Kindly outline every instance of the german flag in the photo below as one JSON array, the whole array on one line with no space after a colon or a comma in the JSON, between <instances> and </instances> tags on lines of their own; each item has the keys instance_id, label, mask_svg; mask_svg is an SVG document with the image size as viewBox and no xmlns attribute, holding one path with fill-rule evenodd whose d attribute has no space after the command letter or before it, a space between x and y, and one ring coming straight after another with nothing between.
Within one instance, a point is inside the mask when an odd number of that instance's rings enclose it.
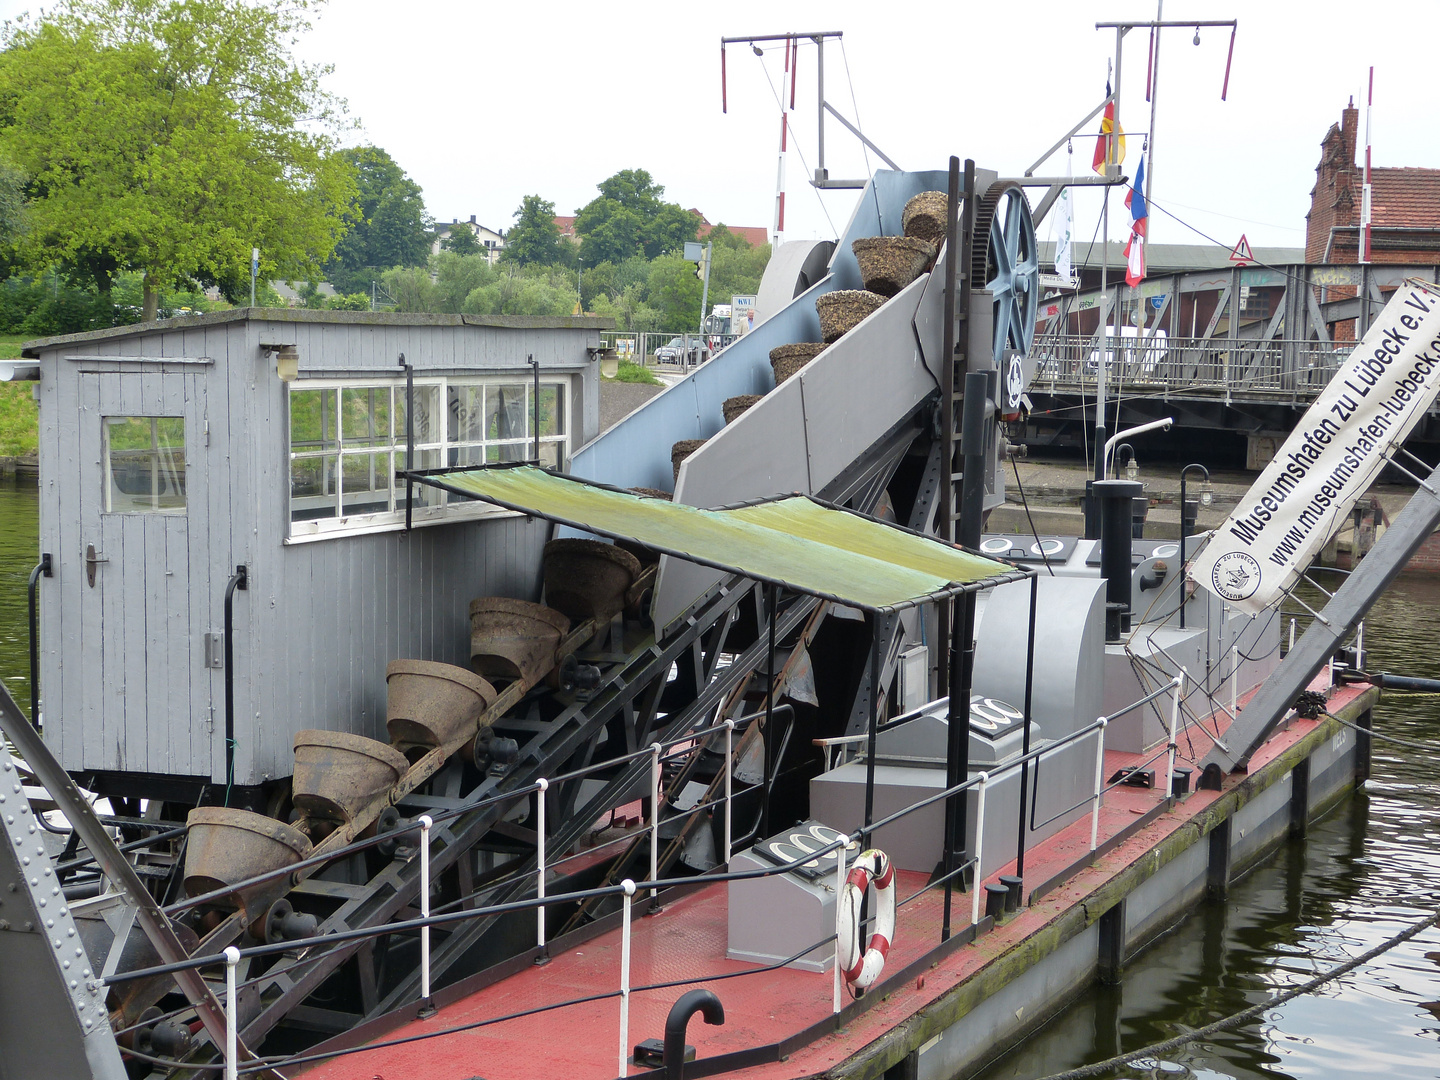
<instances>
[{"instance_id":1,"label":"german flag","mask_svg":"<svg viewBox=\"0 0 1440 1080\"><path fill-rule=\"evenodd\" d=\"M1092 170L1098 174L1104 174L1108 144L1113 134L1116 143L1115 160L1117 164L1123 162L1125 157L1126 143L1123 128L1116 129L1115 120L1115 106L1112 97L1111 85L1107 80L1106 95L1107 101L1102 118L1100 129L1100 136L1097 140L1092 161Z\"/></svg>"}]
</instances>

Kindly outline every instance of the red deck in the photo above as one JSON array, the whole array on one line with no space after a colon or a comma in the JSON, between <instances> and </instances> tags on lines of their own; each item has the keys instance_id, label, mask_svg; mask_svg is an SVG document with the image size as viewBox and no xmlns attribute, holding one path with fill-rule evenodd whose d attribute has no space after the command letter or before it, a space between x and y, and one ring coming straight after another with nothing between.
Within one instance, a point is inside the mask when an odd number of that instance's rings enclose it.
<instances>
[{"instance_id":1,"label":"red deck","mask_svg":"<svg viewBox=\"0 0 1440 1080\"><path fill-rule=\"evenodd\" d=\"M617 1075L620 1004L616 996L399 1045L358 1051L313 1067L304 1074L309 1080L530 1080L543 1076L575 1080L609 1080ZM888 996L845 1027L798 1050L785 1061L744 1069L745 1078L776 1080L814 1076L844 1060L964 980L1136 860L1221 795L1202 790L1159 817L1031 907L970 945L958 949L920 979L885 988ZM745 978L694 984L712 989L725 1004L725 1025L712 1028L693 1018L686 1038L703 1058L775 1043L831 1014L833 975L783 969ZM375 1041L382 1043L474 1024L555 1002L617 991L622 937L618 928L439 1011L432 1019L411 1021ZM757 965L726 960L727 888L718 883L671 902L662 912L633 921L631 986L694 980L755 969ZM939 942L943 891L933 890L901 908L887 972L896 972ZM1026 853L1026 891L1084 858L1089 851L1090 819L1088 815ZM1100 842L1121 832L1162 801L1159 789L1118 787L1108 792L1100 813ZM661 1037L668 1008L690 985L631 994L629 1044ZM1318 722L1299 720L1260 750L1251 763L1252 773L1314 729ZM971 896L955 893L952 926L969 925ZM1106 752L1105 775L1140 761L1137 755ZM922 889L923 875L900 873L900 900ZM1335 712L1364 690L1338 687L1331 700ZM1203 757L1209 741L1196 736L1194 752ZM1194 765L1183 739L1179 764ZM1163 777L1164 759L1152 766Z\"/></svg>"}]
</instances>

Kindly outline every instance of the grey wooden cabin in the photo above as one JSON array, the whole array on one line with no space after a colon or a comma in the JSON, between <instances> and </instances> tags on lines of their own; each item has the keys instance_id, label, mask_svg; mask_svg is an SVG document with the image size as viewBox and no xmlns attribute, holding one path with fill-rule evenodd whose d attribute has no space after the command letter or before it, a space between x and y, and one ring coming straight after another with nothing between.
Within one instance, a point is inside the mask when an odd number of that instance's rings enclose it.
<instances>
[{"instance_id":1,"label":"grey wooden cabin","mask_svg":"<svg viewBox=\"0 0 1440 1080\"><path fill-rule=\"evenodd\" d=\"M405 532L405 486L393 478L405 460L406 382L399 356L414 366L415 454L419 467L530 459L537 448L532 359L539 362L539 450L543 462L560 465L598 429L600 319L438 316L246 309L30 342L23 355L40 362L41 551L52 553L55 575L42 583L41 677L45 737L65 767L111 795L193 799L203 784L225 785L223 600L231 575L244 564L249 584L233 600L234 786L246 789L291 774L293 735L304 728L344 729L384 740L386 663L398 657L468 664L468 600L484 594L539 599L540 553L551 526L422 487L414 492L412 532Z\"/></svg>"}]
</instances>

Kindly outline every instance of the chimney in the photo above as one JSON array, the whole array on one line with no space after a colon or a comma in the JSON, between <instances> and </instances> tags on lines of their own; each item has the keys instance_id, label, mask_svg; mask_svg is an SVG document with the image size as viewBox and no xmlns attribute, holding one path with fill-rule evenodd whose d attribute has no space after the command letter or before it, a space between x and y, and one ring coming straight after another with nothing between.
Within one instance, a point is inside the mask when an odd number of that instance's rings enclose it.
<instances>
[{"instance_id":1,"label":"chimney","mask_svg":"<svg viewBox=\"0 0 1440 1080\"><path fill-rule=\"evenodd\" d=\"M476 215L471 215L468 222L472 225L476 225ZM1352 137L1352 150L1353 148L1353 135Z\"/></svg>"},{"instance_id":2,"label":"chimney","mask_svg":"<svg viewBox=\"0 0 1440 1080\"><path fill-rule=\"evenodd\" d=\"M1353 167L1356 162L1356 157L1358 130L1358 110L1354 105L1353 96L1342 113L1341 132L1341 143L1340 152L1342 156L1341 164L1346 167Z\"/></svg>"}]
</instances>

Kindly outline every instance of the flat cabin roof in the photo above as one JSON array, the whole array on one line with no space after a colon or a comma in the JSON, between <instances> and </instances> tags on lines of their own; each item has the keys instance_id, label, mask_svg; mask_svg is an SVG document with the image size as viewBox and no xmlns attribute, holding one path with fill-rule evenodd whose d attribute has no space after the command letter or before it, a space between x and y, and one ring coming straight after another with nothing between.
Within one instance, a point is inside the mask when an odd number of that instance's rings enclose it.
<instances>
[{"instance_id":1,"label":"flat cabin roof","mask_svg":"<svg viewBox=\"0 0 1440 1080\"><path fill-rule=\"evenodd\" d=\"M615 326L613 318L598 316L523 316L336 311L282 308L237 308L228 310L31 340L22 346L22 357L36 360L44 350L70 345L87 344L180 330L197 329L251 321L259 323L295 323L343 326L405 327L417 328L466 326L484 328L527 330L610 330Z\"/></svg>"}]
</instances>

